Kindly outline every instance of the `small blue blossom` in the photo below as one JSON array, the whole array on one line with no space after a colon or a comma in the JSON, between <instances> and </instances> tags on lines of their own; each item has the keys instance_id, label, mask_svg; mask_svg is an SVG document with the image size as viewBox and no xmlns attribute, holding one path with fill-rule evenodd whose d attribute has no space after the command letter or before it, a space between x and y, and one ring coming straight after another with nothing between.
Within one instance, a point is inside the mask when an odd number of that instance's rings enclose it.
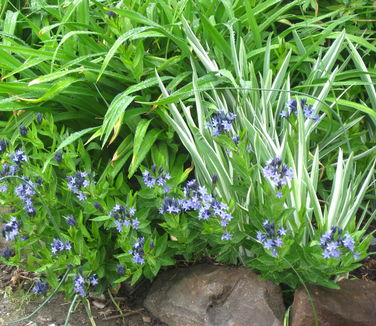
<instances>
[{"instance_id":1,"label":"small blue blossom","mask_svg":"<svg viewBox=\"0 0 376 326\"><path fill-rule=\"evenodd\" d=\"M4 153L6 150L8 143L8 141L6 140L0 139L0 153Z\"/></svg>"},{"instance_id":2,"label":"small blue blossom","mask_svg":"<svg viewBox=\"0 0 376 326\"><path fill-rule=\"evenodd\" d=\"M264 248L270 251L271 251L273 257L277 256L277 248L282 247L283 245L283 241L282 237L286 235L287 231L282 227L280 227L276 232L274 223L270 223L269 220L265 220L262 224L266 232L264 232L258 231L256 235L257 240L262 244Z\"/></svg>"},{"instance_id":3,"label":"small blue blossom","mask_svg":"<svg viewBox=\"0 0 376 326\"><path fill-rule=\"evenodd\" d=\"M229 231L225 231L221 237L221 240L225 240L227 241L232 239L233 235L228 232Z\"/></svg>"},{"instance_id":4,"label":"small blue blossom","mask_svg":"<svg viewBox=\"0 0 376 326\"><path fill-rule=\"evenodd\" d=\"M82 275L76 275L74 278L74 289L75 293L81 296L81 297L85 297L86 295L85 284L86 282Z\"/></svg>"},{"instance_id":5,"label":"small blue blossom","mask_svg":"<svg viewBox=\"0 0 376 326\"><path fill-rule=\"evenodd\" d=\"M58 164L61 164L62 162L62 152L59 151L55 153L54 158Z\"/></svg>"},{"instance_id":6,"label":"small blue blossom","mask_svg":"<svg viewBox=\"0 0 376 326\"><path fill-rule=\"evenodd\" d=\"M45 282L45 283L38 279L37 279L34 285L33 291L35 292L33 293L38 293L44 295L47 293L48 286L48 282Z\"/></svg>"},{"instance_id":7,"label":"small blue blossom","mask_svg":"<svg viewBox=\"0 0 376 326\"><path fill-rule=\"evenodd\" d=\"M348 232L342 237L343 230L339 227L333 226L330 230L325 233L320 239L320 247L324 250L322 254L324 258L328 259L331 258L340 258L343 250L346 249L354 254L354 259L358 259L356 258L360 256L358 252L354 252L355 248L355 242L352 237Z\"/></svg>"},{"instance_id":8,"label":"small blue blossom","mask_svg":"<svg viewBox=\"0 0 376 326\"><path fill-rule=\"evenodd\" d=\"M224 110L219 110L211 116L211 123L208 123L207 126L213 128L212 133L213 136L218 136L232 130L232 123L236 116L236 115L230 112L225 114Z\"/></svg>"},{"instance_id":9,"label":"small blue blossom","mask_svg":"<svg viewBox=\"0 0 376 326\"><path fill-rule=\"evenodd\" d=\"M312 107L306 104L307 100L306 98L302 98L300 101L300 105L303 111L304 116L308 119L315 120L313 121L318 121L320 120L318 116L316 115ZM293 100L289 100L286 102L286 106L287 110L285 110L281 111L280 116L287 119L293 114L296 115L297 113L297 100L295 99L291 99Z\"/></svg>"},{"instance_id":10,"label":"small blue blossom","mask_svg":"<svg viewBox=\"0 0 376 326\"><path fill-rule=\"evenodd\" d=\"M19 128L20 134L22 137L26 137L27 133L27 128L24 126L20 126Z\"/></svg>"},{"instance_id":11,"label":"small blue blossom","mask_svg":"<svg viewBox=\"0 0 376 326\"><path fill-rule=\"evenodd\" d=\"M115 11L110 10L108 11L107 12L107 16L111 18L115 18L119 16L114 12Z\"/></svg>"},{"instance_id":12,"label":"small blue blossom","mask_svg":"<svg viewBox=\"0 0 376 326\"><path fill-rule=\"evenodd\" d=\"M90 276L89 275L88 280L91 286L93 286L97 285L99 281L96 274L94 274Z\"/></svg>"},{"instance_id":13,"label":"small blue blossom","mask_svg":"<svg viewBox=\"0 0 376 326\"><path fill-rule=\"evenodd\" d=\"M121 232L125 226L126 227L127 227L131 225L131 221L135 220L134 225L136 226L135 229L138 228L139 223L137 219L138 218L132 219L131 218L135 215L136 211L137 210L133 207L129 208L124 207L123 205L117 204L113 207L113 208L109 214L111 216L115 218L115 222L114 222L118 231Z\"/></svg>"},{"instance_id":14,"label":"small blue blossom","mask_svg":"<svg viewBox=\"0 0 376 326\"><path fill-rule=\"evenodd\" d=\"M144 264L145 262L143 257L144 251L143 249L144 245L144 237L139 237L131 248L133 249L128 252L132 255L132 259L135 264Z\"/></svg>"},{"instance_id":15,"label":"small blue blossom","mask_svg":"<svg viewBox=\"0 0 376 326\"><path fill-rule=\"evenodd\" d=\"M159 210L160 214L168 213L172 214L176 214L180 213L181 209L180 208L180 204L179 200L173 198L165 197L164 200L164 202L161 209Z\"/></svg>"},{"instance_id":16,"label":"small blue blossom","mask_svg":"<svg viewBox=\"0 0 376 326\"><path fill-rule=\"evenodd\" d=\"M2 253L2 257L6 259L7 260L8 260L12 257L16 255L15 254L14 250L9 248L8 246Z\"/></svg>"},{"instance_id":17,"label":"small blue blossom","mask_svg":"<svg viewBox=\"0 0 376 326\"><path fill-rule=\"evenodd\" d=\"M51 244L51 251L54 255L65 250L69 251L72 248L70 243L68 240L64 242L59 239L53 239L53 241Z\"/></svg>"},{"instance_id":18,"label":"small blue blossom","mask_svg":"<svg viewBox=\"0 0 376 326\"><path fill-rule=\"evenodd\" d=\"M118 264L116 267L116 271L119 275L120 276L124 276L125 274L126 269L124 265L122 264Z\"/></svg>"},{"instance_id":19,"label":"small blue blossom","mask_svg":"<svg viewBox=\"0 0 376 326\"><path fill-rule=\"evenodd\" d=\"M155 165L153 165L150 172L146 169L143 173L143 179L145 184L147 188L152 188L157 185L162 187L166 187L167 179L168 181L171 177L169 173L164 173L163 174L164 170L161 166L158 170ZM168 191L165 192L169 192L169 189Z\"/></svg>"},{"instance_id":20,"label":"small blue blossom","mask_svg":"<svg viewBox=\"0 0 376 326\"><path fill-rule=\"evenodd\" d=\"M240 145L239 144L240 139L239 136L233 136L231 137L235 145L236 146Z\"/></svg>"},{"instance_id":21,"label":"small blue blossom","mask_svg":"<svg viewBox=\"0 0 376 326\"><path fill-rule=\"evenodd\" d=\"M273 186L280 190L284 184L285 186L289 181L293 179L294 171L285 164L284 165L279 157L275 157L267 162L267 165L264 167L263 172L264 176L269 179ZM277 193L277 197L280 198L282 197L282 193L279 191Z\"/></svg>"},{"instance_id":22,"label":"small blue blossom","mask_svg":"<svg viewBox=\"0 0 376 326\"><path fill-rule=\"evenodd\" d=\"M34 216L36 212L33 206L32 198L35 194L36 193L34 189L36 187L34 183L25 177L21 177L25 180L25 182L18 185L15 189L15 193L24 204L24 209L27 213L30 216Z\"/></svg>"},{"instance_id":23,"label":"small blue blossom","mask_svg":"<svg viewBox=\"0 0 376 326\"><path fill-rule=\"evenodd\" d=\"M86 172L82 172L78 171L72 175L70 175L66 177L67 181L67 185L68 189L72 191L77 197L80 201L83 201L87 199L86 195L82 191L89 186L92 182L90 179L90 173Z\"/></svg>"},{"instance_id":24,"label":"small blue blossom","mask_svg":"<svg viewBox=\"0 0 376 326\"><path fill-rule=\"evenodd\" d=\"M9 156L13 163L17 164L18 165L23 162L26 162L28 159L23 150L21 149L19 149L15 152L10 154Z\"/></svg>"},{"instance_id":25,"label":"small blue blossom","mask_svg":"<svg viewBox=\"0 0 376 326\"><path fill-rule=\"evenodd\" d=\"M2 231L2 235L4 236L7 241L12 240L14 240L17 235L19 234L19 230L21 226L21 222L17 221L17 219L16 217L12 217L10 221L4 225L4 227Z\"/></svg>"},{"instance_id":26,"label":"small blue blossom","mask_svg":"<svg viewBox=\"0 0 376 326\"><path fill-rule=\"evenodd\" d=\"M96 203L95 201L93 205L98 211L103 212L104 210L100 203L96 201Z\"/></svg>"},{"instance_id":27,"label":"small blue blossom","mask_svg":"<svg viewBox=\"0 0 376 326\"><path fill-rule=\"evenodd\" d=\"M72 216L67 216L66 219L66 223L70 226L74 227L78 225L78 224L74 217Z\"/></svg>"},{"instance_id":28,"label":"small blue blossom","mask_svg":"<svg viewBox=\"0 0 376 326\"><path fill-rule=\"evenodd\" d=\"M37 123L40 124L41 123L43 119L43 115L39 112L38 111L36 118Z\"/></svg>"}]
</instances>

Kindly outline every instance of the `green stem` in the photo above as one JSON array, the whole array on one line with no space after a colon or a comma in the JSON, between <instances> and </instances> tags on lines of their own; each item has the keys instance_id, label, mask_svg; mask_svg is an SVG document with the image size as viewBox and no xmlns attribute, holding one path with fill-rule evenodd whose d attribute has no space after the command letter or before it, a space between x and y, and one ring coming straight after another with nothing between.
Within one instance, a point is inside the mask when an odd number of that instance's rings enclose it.
<instances>
[{"instance_id":1,"label":"green stem","mask_svg":"<svg viewBox=\"0 0 376 326\"><path fill-rule=\"evenodd\" d=\"M64 326L68 326L69 321L71 313L72 313L74 305L76 301L79 296L79 295L76 294L69 308L67 316L65 321Z\"/></svg>"}]
</instances>

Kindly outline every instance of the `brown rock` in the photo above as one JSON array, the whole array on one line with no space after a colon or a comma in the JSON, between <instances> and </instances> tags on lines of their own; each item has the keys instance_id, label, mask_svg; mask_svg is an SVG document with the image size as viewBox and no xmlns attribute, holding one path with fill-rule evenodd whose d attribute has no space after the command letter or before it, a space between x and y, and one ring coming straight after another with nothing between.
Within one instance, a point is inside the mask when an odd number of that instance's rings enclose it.
<instances>
[{"instance_id":1,"label":"brown rock","mask_svg":"<svg viewBox=\"0 0 376 326\"><path fill-rule=\"evenodd\" d=\"M319 286L311 285L307 286L314 303L319 326L376 326L376 283L359 280L343 280L337 284L342 288L339 290L331 289ZM307 294L303 287L295 292L291 315L291 326L315 326L315 321L312 307Z\"/></svg>"},{"instance_id":2,"label":"brown rock","mask_svg":"<svg viewBox=\"0 0 376 326\"><path fill-rule=\"evenodd\" d=\"M282 325L285 308L283 302L280 288L270 281L262 281L257 274L246 268L236 268L221 266L197 265L190 268L181 268L160 273L147 296L144 303L145 307L155 316L170 326L273 326Z\"/></svg>"}]
</instances>

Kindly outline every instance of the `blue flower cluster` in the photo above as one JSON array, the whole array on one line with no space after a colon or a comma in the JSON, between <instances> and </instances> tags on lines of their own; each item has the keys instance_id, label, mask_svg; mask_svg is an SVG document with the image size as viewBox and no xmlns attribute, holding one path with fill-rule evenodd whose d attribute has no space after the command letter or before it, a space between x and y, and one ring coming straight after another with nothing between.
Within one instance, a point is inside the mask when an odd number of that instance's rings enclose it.
<instances>
[{"instance_id":1,"label":"blue flower cluster","mask_svg":"<svg viewBox=\"0 0 376 326\"><path fill-rule=\"evenodd\" d=\"M226 204L222 203L215 199L210 195L205 187L199 185L196 180L189 180L183 190L184 194L184 199L178 199L167 197L164 198L164 202L159 211L161 215L166 213L177 214L183 211L198 211L198 219L203 220L207 220L212 217L219 217L221 226L226 227L232 219L232 215L227 212L229 208ZM230 240L233 236L226 231L225 232L222 237L223 240Z\"/></svg>"},{"instance_id":2,"label":"blue flower cluster","mask_svg":"<svg viewBox=\"0 0 376 326\"><path fill-rule=\"evenodd\" d=\"M232 123L236 116L234 113L228 112L230 113L225 113L224 110L219 110L211 116L211 122L206 125L213 128L212 135L214 136L218 136L232 130Z\"/></svg>"},{"instance_id":3,"label":"blue flower cluster","mask_svg":"<svg viewBox=\"0 0 376 326\"><path fill-rule=\"evenodd\" d=\"M51 244L51 251L54 255L58 253L59 252L66 250L67 251L71 250L72 247L69 241L67 240L66 239L65 243L59 239L53 239L53 241Z\"/></svg>"},{"instance_id":4,"label":"blue flower cluster","mask_svg":"<svg viewBox=\"0 0 376 326\"><path fill-rule=\"evenodd\" d=\"M0 139L0 153L4 153L6 150L8 143L8 141L3 139Z\"/></svg>"},{"instance_id":5,"label":"blue flower cluster","mask_svg":"<svg viewBox=\"0 0 376 326\"><path fill-rule=\"evenodd\" d=\"M113 208L109 214L111 216L115 218L115 224L118 231L121 232L123 229L123 227L127 227L131 225L134 229L138 229L139 225L139 221L137 218L133 218L136 212L136 209L132 207L131 208L127 208L122 205L118 204L116 204Z\"/></svg>"},{"instance_id":6,"label":"blue flower cluster","mask_svg":"<svg viewBox=\"0 0 376 326\"><path fill-rule=\"evenodd\" d=\"M98 279L96 275L97 274L94 274L90 276L86 279L80 274L74 277L74 289L75 293L81 296L81 297L85 297L87 293L86 292L86 288L89 286L94 286L98 284Z\"/></svg>"},{"instance_id":7,"label":"blue flower cluster","mask_svg":"<svg viewBox=\"0 0 376 326\"><path fill-rule=\"evenodd\" d=\"M303 113L306 118L312 120L317 121L320 119L319 118L315 113L312 107L306 104L307 100L306 98L302 98L300 102L300 105L303 110ZM293 100L288 100L286 103L287 110L283 110L280 114L280 116L287 119L293 114L297 115L297 100L295 99L291 99Z\"/></svg>"},{"instance_id":8,"label":"blue flower cluster","mask_svg":"<svg viewBox=\"0 0 376 326\"><path fill-rule=\"evenodd\" d=\"M126 269L124 265L122 264L118 264L116 267L116 271L119 275L120 276L124 276L126 271Z\"/></svg>"},{"instance_id":9,"label":"blue flower cluster","mask_svg":"<svg viewBox=\"0 0 376 326\"><path fill-rule=\"evenodd\" d=\"M273 256L277 256L277 248L282 247L283 243L283 241L282 237L286 235L287 231L282 227L280 227L276 232L275 228L275 224L274 223L270 223L268 219L263 222L263 226L266 232L257 231L257 240L262 244L265 249L270 250Z\"/></svg>"},{"instance_id":10,"label":"blue flower cluster","mask_svg":"<svg viewBox=\"0 0 376 326\"><path fill-rule=\"evenodd\" d=\"M16 217L12 217L9 222L5 224L3 230L2 229L2 234L5 238L7 240L14 240L17 235L19 234L19 230L21 226L21 222L19 221L17 221Z\"/></svg>"},{"instance_id":11,"label":"blue flower cluster","mask_svg":"<svg viewBox=\"0 0 376 326\"><path fill-rule=\"evenodd\" d=\"M66 178L68 182L67 185L68 189L72 191L77 196L78 200L83 201L87 199L86 195L82 191L89 186L92 181L90 181L89 176L90 178L90 173L77 171L75 174L67 176Z\"/></svg>"},{"instance_id":12,"label":"blue flower cluster","mask_svg":"<svg viewBox=\"0 0 376 326\"><path fill-rule=\"evenodd\" d=\"M78 224L74 217L72 216L67 216L66 219L66 223L69 225L67 226L71 226L74 227L78 225Z\"/></svg>"},{"instance_id":13,"label":"blue flower cluster","mask_svg":"<svg viewBox=\"0 0 376 326\"><path fill-rule=\"evenodd\" d=\"M31 181L25 177L21 177L25 180L25 182L20 184L15 188L15 192L16 194L24 204L24 209L27 213L30 216L34 216L36 212L32 201L32 196L35 195L35 184Z\"/></svg>"},{"instance_id":14,"label":"blue flower cluster","mask_svg":"<svg viewBox=\"0 0 376 326\"><path fill-rule=\"evenodd\" d=\"M6 163L4 163L0 172L0 177L13 176L19 171L19 167L16 165L10 165Z\"/></svg>"},{"instance_id":15,"label":"blue flower cluster","mask_svg":"<svg viewBox=\"0 0 376 326\"><path fill-rule=\"evenodd\" d=\"M22 149L18 149L13 153L9 155L9 156L13 163L19 165L23 162L26 162L28 159L23 150Z\"/></svg>"},{"instance_id":16,"label":"blue flower cluster","mask_svg":"<svg viewBox=\"0 0 376 326\"><path fill-rule=\"evenodd\" d=\"M171 177L169 173L163 174L164 170L161 166L157 171L157 168L154 164L151 169L151 173L148 171L146 169L143 173L143 179L145 184L147 188L152 188L157 185L163 187L165 192L169 192L170 188L166 186L166 183Z\"/></svg>"},{"instance_id":17,"label":"blue flower cluster","mask_svg":"<svg viewBox=\"0 0 376 326\"><path fill-rule=\"evenodd\" d=\"M8 247L2 252L2 257L7 260L11 259L9 258L15 256L15 254L14 250Z\"/></svg>"},{"instance_id":18,"label":"blue flower cluster","mask_svg":"<svg viewBox=\"0 0 376 326\"><path fill-rule=\"evenodd\" d=\"M45 283L38 279L37 279L34 285L33 291L35 292L33 293L39 293L43 295L45 295L47 291L48 287L48 282L45 282Z\"/></svg>"},{"instance_id":19,"label":"blue flower cluster","mask_svg":"<svg viewBox=\"0 0 376 326\"><path fill-rule=\"evenodd\" d=\"M139 237L133 245L131 250L129 250L129 255L130 253L133 257L132 258L134 263L137 264L144 264L145 262L143 257L144 253L144 237Z\"/></svg>"},{"instance_id":20,"label":"blue flower cluster","mask_svg":"<svg viewBox=\"0 0 376 326\"><path fill-rule=\"evenodd\" d=\"M263 172L264 176L268 178L275 187L279 190L283 187L282 186L287 184L289 182L288 181L292 180L294 171L285 164L282 164L282 160L278 157L275 157L267 162L267 165L264 167ZM279 191L277 193L277 197L282 197L282 193Z\"/></svg>"},{"instance_id":21,"label":"blue flower cluster","mask_svg":"<svg viewBox=\"0 0 376 326\"><path fill-rule=\"evenodd\" d=\"M343 231L340 227L333 226L330 230L323 235L320 240L320 247L324 250L322 254L325 258L339 258L341 255L341 249L346 249L352 252L354 256L354 260L359 258L359 253L354 251L355 249L355 241L348 232L342 236Z\"/></svg>"}]
</instances>

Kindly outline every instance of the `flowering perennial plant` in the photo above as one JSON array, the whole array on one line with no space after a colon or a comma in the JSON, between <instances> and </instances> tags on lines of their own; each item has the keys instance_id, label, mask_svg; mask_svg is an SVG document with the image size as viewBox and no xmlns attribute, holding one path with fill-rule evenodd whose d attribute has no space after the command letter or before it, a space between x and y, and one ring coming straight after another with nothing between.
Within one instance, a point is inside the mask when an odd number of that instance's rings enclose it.
<instances>
[{"instance_id":1,"label":"flowering perennial plant","mask_svg":"<svg viewBox=\"0 0 376 326\"><path fill-rule=\"evenodd\" d=\"M171 177L169 173L164 173L163 174L164 170L161 166L158 170L156 166L157 165L153 165L150 172L146 169L143 173L144 184L145 182L146 187L151 188L152 188L157 185L163 187L164 187L165 192L169 192L170 188L166 185L167 179L168 181Z\"/></svg>"},{"instance_id":2,"label":"flowering perennial plant","mask_svg":"<svg viewBox=\"0 0 376 326\"><path fill-rule=\"evenodd\" d=\"M283 227L281 227L277 230L275 229L275 225L274 223L270 223L268 219L263 222L263 226L266 232L257 231L257 240L262 244L265 249L271 252L274 257L277 256L277 249L283 246L283 236L285 236L287 232Z\"/></svg>"},{"instance_id":3,"label":"flowering perennial plant","mask_svg":"<svg viewBox=\"0 0 376 326\"><path fill-rule=\"evenodd\" d=\"M307 103L307 99L306 98L302 98L300 102L300 105L303 111L304 116L308 119L314 120L315 121L319 121L319 118L315 113L312 107L306 104ZM280 114L281 117L288 119L292 114L296 115L297 113L297 109L298 103L296 99L291 99L293 100L288 100L286 103L287 110L283 110Z\"/></svg>"},{"instance_id":4,"label":"flowering perennial plant","mask_svg":"<svg viewBox=\"0 0 376 326\"><path fill-rule=\"evenodd\" d=\"M136 264L144 264L145 262L144 257L143 259L144 253L144 244L145 240L144 237L139 237L133 245L131 250L129 252L132 256L133 262Z\"/></svg>"},{"instance_id":5,"label":"flowering perennial plant","mask_svg":"<svg viewBox=\"0 0 376 326\"><path fill-rule=\"evenodd\" d=\"M213 136L218 136L232 130L232 123L236 116L235 114L231 112L227 113L223 110L218 110L217 112L213 114L211 118L211 122L207 124L207 126L213 128L212 133Z\"/></svg>"},{"instance_id":6,"label":"flowering perennial plant","mask_svg":"<svg viewBox=\"0 0 376 326\"><path fill-rule=\"evenodd\" d=\"M21 223L19 220L18 222L16 217L12 217L8 223L6 223L2 231L2 235L4 236L6 240L14 240L19 233L20 227L21 227Z\"/></svg>"},{"instance_id":7,"label":"flowering perennial plant","mask_svg":"<svg viewBox=\"0 0 376 326\"><path fill-rule=\"evenodd\" d=\"M233 217L228 211L229 207L225 204L213 198L213 197L204 186L200 186L197 181L194 179L187 182L183 189L184 198L180 199L165 197L163 204L159 211L162 214L178 214L181 212L197 212L198 219L207 221L210 217L215 217L219 218L221 227L226 228L233 218ZM221 240L230 240L232 237L228 230L224 230Z\"/></svg>"},{"instance_id":8,"label":"flowering perennial plant","mask_svg":"<svg viewBox=\"0 0 376 326\"><path fill-rule=\"evenodd\" d=\"M268 178L272 184L272 185L276 187L278 191L276 195L278 198L282 197L282 191L281 193L282 186L286 184L293 179L294 171L287 165L282 163L282 161L279 157L275 157L267 162L267 165L264 167L263 172L264 176Z\"/></svg>"},{"instance_id":9,"label":"flowering perennial plant","mask_svg":"<svg viewBox=\"0 0 376 326\"><path fill-rule=\"evenodd\" d=\"M48 287L48 282L43 282L39 279L38 278L35 282L34 287L33 289L34 293L38 293L44 295L47 293Z\"/></svg>"},{"instance_id":10,"label":"flowering perennial plant","mask_svg":"<svg viewBox=\"0 0 376 326\"><path fill-rule=\"evenodd\" d=\"M94 274L90 276L85 279L81 274L77 274L79 275L74 276L74 292L84 298L87 294L87 290L90 286L94 286L98 284L98 279L96 275L97 274Z\"/></svg>"},{"instance_id":11,"label":"flowering perennial plant","mask_svg":"<svg viewBox=\"0 0 376 326\"><path fill-rule=\"evenodd\" d=\"M67 251L71 250L72 248L72 247L69 241L67 239L64 243L62 240L58 239L53 239L53 241L51 244L51 251L54 255L58 253L58 252Z\"/></svg>"},{"instance_id":12,"label":"flowering perennial plant","mask_svg":"<svg viewBox=\"0 0 376 326\"><path fill-rule=\"evenodd\" d=\"M137 218L133 218L137 210L133 207L129 208L124 207L123 205L117 204L113 207L113 208L109 214L111 216L115 218L115 224L118 231L120 232L122 231L124 227L132 226L134 228L132 229L137 229L139 225L139 222Z\"/></svg>"},{"instance_id":13,"label":"flowering perennial plant","mask_svg":"<svg viewBox=\"0 0 376 326\"><path fill-rule=\"evenodd\" d=\"M67 181L67 185L68 189L72 191L75 194L79 201L83 201L87 200L87 196L85 195L83 191L89 186L92 181L89 178L91 173L79 171L75 173L66 177Z\"/></svg>"},{"instance_id":14,"label":"flowering perennial plant","mask_svg":"<svg viewBox=\"0 0 376 326\"><path fill-rule=\"evenodd\" d=\"M351 252L354 256L354 260L359 258L359 252L355 252L355 241L349 233L345 233L342 237L343 231L341 228L334 226L320 238L320 248L325 249L322 253L323 257L327 259L332 258L340 258L342 253L347 250Z\"/></svg>"}]
</instances>

